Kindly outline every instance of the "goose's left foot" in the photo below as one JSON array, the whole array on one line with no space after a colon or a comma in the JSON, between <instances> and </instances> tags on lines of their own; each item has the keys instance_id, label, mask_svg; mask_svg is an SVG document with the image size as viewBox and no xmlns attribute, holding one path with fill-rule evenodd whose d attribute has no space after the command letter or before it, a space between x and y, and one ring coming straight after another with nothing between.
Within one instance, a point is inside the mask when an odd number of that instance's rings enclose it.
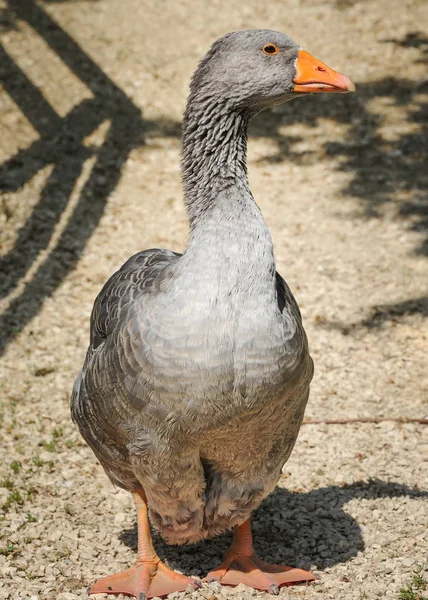
<instances>
[{"instance_id":1,"label":"goose's left foot","mask_svg":"<svg viewBox=\"0 0 428 600\"><path fill-rule=\"evenodd\" d=\"M226 554L223 563L217 568L209 573L206 578L207 581L217 581L224 585L236 586L241 583L253 588L276 594L281 586L303 583L308 583L316 579L312 573L296 568L270 564L261 560L255 555L253 550L250 520L248 520L235 530L233 542Z\"/></svg>"}]
</instances>

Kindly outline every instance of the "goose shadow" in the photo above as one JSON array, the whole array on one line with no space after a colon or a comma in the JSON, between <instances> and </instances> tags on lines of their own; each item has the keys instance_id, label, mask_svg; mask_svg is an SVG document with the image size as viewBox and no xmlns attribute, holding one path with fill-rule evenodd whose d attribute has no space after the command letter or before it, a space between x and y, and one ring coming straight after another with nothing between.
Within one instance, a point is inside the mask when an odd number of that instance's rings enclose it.
<instances>
[{"instance_id":1,"label":"goose shadow","mask_svg":"<svg viewBox=\"0 0 428 600\"><path fill-rule=\"evenodd\" d=\"M406 496L412 498L428 498L428 491L424 491L394 482L387 482L374 479L367 482L357 482L340 486L333 485L303 493L293 492L277 487L254 514L252 523L255 551L264 560L278 564L287 564L305 569L315 568L321 570L350 560L365 548L361 527L358 522L344 510L345 504L356 498L363 500L371 500L379 498L392 498ZM162 560L166 560L172 567L184 572L202 577L211 569L220 562L232 539L230 531L217 538L186 546L168 546L155 531L153 536L156 549ZM119 536L122 543L136 551L137 547L137 530L135 524L133 528L124 530Z\"/></svg>"}]
</instances>

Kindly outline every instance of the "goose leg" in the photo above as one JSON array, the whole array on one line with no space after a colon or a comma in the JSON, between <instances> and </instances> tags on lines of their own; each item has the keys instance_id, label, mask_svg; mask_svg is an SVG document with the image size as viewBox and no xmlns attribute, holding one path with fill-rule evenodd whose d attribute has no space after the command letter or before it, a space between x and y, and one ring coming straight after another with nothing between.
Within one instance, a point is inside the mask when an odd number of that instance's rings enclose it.
<instances>
[{"instance_id":1,"label":"goose leg","mask_svg":"<svg viewBox=\"0 0 428 600\"><path fill-rule=\"evenodd\" d=\"M124 571L100 579L88 589L88 594L106 593L115 595L122 594L133 596L139 600L144 600L154 597L161 597L176 591L185 591L189 585L196 587L195 580L175 572L162 563L153 546L152 542L148 517L147 502L145 493L141 490L133 493L134 500L137 512L138 538L138 546L137 557L135 565Z\"/></svg>"},{"instance_id":2,"label":"goose leg","mask_svg":"<svg viewBox=\"0 0 428 600\"><path fill-rule=\"evenodd\" d=\"M286 566L275 565L262 561L254 554L250 518L242 524L236 528L231 546L225 555L223 563L217 568L208 574L206 580L211 581L215 580L225 585L235 586L241 583L256 589L268 591L275 594L281 586L309 582L315 580L315 576L311 573L303 570Z\"/></svg>"}]
</instances>

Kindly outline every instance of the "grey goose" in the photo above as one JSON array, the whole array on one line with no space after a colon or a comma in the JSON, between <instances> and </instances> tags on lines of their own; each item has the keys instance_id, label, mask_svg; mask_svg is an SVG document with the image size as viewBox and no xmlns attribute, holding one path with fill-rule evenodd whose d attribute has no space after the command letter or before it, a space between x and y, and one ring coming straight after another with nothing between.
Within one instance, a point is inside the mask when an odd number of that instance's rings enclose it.
<instances>
[{"instance_id":1,"label":"grey goose","mask_svg":"<svg viewBox=\"0 0 428 600\"><path fill-rule=\"evenodd\" d=\"M72 417L113 483L133 494L138 517L138 551L135 565L123 572L103 578L91 586L89 593L129 594L140 600L187 589L195 580L170 570L158 557L152 543L148 518L168 543L175 544L191 543L234 529L234 540L222 564L209 573L207 578L228 585L244 584L277 593L279 586L314 580L313 575L300 569L266 564L253 553L250 522L251 513L274 488L297 439L308 397L313 368L299 308L283 277L276 271L271 234L249 188L246 164L247 128L251 117L265 109L309 93L355 91L352 82L303 50L286 35L268 29L232 32L216 41L200 63L192 78L182 131L182 175L190 232L184 254L158 249L145 250L131 257L107 282L96 299L91 318L90 344L82 371L75 382L71 403Z\"/></svg>"}]
</instances>

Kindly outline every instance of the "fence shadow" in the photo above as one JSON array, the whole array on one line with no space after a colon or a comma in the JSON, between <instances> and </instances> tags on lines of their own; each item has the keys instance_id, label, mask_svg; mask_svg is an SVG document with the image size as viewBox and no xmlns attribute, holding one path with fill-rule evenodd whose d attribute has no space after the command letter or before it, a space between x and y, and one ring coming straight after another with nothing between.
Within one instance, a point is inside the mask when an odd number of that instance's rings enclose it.
<instances>
[{"instance_id":1,"label":"fence shadow","mask_svg":"<svg viewBox=\"0 0 428 600\"><path fill-rule=\"evenodd\" d=\"M368 500L406 496L412 498L428 498L428 492L412 488L396 482L386 482L374 479L367 482L357 482L341 486L334 485L304 493L291 492L277 487L254 514L253 528L255 551L263 560L310 569L314 565L321 570L352 559L364 548L364 541L360 525L350 514L343 510L346 503L356 498ZM231 532L214 539L187 546L168 546L155 532L154 537L156 549L162 559L166 559L170 565L186 573L201 576L206 575L206 569L210 569L219 564L231 541ZM135 524L132 529L124 530L120 535L121 542L136 551L137 547L137 533Z\"/></svg>"},{"instance_id":2,"label":"fence shadow","mask_svg":"<svg viewBox=\"0 0 428 600\"><path fill-rule=\"evenodd\" d=\"M69 203L70 196L88 158L95 155L95 162L70 218L55 247L38 269L21 294L15 298L0 318L0 354L15 336L39 311L46 297L50 296L75 266L89 238L97 226L104 211L107 200L119 181L122 168L132 148L144 144L144 135L155 130L162 136L179 136L179 123L166 121L159 123L143 121L141 112L126 95L49 15L41 6L31 0L9 0L7 18L14 27L17 19L26 21L71 70L92 92L93 98L83 100L63 118L59 116L36 87L2 47L0 51L0 77L2 85L41 136L27 148L20 151L0 167L0 179L3 192L16 192L41 169L48 165L53 167L32 213L18 233L14 246L0 263L0 271L3 275L0 285L0 297L7 295L14 289L42 251L47 247L52 237L55 226ZM82 142L106 120L111 123L105 140L100 148L90 148Z\"/></svg>"},{"instance_id":3,"label":"fence shadow","mask_svg":"<svg viewBox=\"0 0 428 600\"><path fill-rule=\"evenodd\" d=\"M10 10L6 5L5 7L0 7L0 34L10 30L17 30L16 17L13 11Z\"/></svg>"}]
</instances>

